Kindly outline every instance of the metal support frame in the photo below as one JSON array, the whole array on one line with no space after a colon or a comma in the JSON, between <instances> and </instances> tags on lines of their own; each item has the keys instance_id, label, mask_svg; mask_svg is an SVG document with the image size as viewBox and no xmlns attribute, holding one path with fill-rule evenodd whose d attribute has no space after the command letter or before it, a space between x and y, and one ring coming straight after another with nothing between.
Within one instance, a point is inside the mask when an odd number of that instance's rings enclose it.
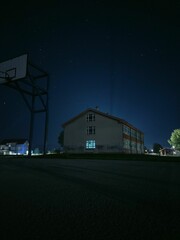
<instances>
[{"instance_id":1,"label":"metal support frame","mask_svg":"<svg viewBox=\"0 0 180 240\"><path fill-rule=\"evenodd\" d=\"M49 75L45 71L31 63L28 63L28 70L26 78L18 80L12 81L9 77L5 78L6 82L6 83L3 84L14 89L20 93L25 103L29 110L31 115L30 118L29 139L29 148L28 155L31 156L32 146L33 140L34 122L34 118L35 114L40 113L45 113L45 122L44 135L43 150L43 154L46 154L46 150L48 131L48 104L49 98L48 94L49 86ZM37 98L39 100L40 106L36 107L36 102ZM43 84L39 83L40 79L42 81L43 78Z\"/></svg>"}]
</instances>

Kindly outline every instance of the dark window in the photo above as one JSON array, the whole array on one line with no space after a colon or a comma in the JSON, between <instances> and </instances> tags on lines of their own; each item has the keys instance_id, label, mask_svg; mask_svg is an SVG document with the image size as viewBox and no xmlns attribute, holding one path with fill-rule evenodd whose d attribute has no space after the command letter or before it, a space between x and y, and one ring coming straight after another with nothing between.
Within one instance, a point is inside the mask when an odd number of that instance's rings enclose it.
<instances>
[{"instance_id":1,"label":"dark window","mask_svg":"<svg viewBox=\"0 0 180 240\"><path fill-rule=\"evenodd\" d=\"M88 126L87 129L87 134L90 135L95 134L95 126Z\"/></svg>"},{"instance_id":2,"label":"dark window","mask_svg":"<svg viewBox=\"0 0 180 240\"><path fill-rule=\"evenodd\" d=\"M95 114L91 113L87 115L87 122L90 122L95 121Z\"/></svg>"}]
</instances>

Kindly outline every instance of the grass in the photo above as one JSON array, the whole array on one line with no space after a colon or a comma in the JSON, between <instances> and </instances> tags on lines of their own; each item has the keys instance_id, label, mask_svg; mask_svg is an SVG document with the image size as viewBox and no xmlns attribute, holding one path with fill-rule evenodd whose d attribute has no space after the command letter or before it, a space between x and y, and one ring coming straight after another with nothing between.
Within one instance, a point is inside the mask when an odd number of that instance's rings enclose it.
<instances>
[{"instance_id":1,"label":"grass","mask_svg":"<svg viewBox=\"0 0 180 240\"><path fill-rule=\"evenodd\" d=\"M143 154L128 154L110 153L63 153L61 154L53 154L45 155L33 156L33 158L44 158L46 157L54 159L54 158L59 159L83 159L102 160L118 160L137 161L151 161L174 162L180 162L180 157L168 156L149 155Z\"/></svg>"},{"instance_id":2,"label":"grass","mask_svg":"<svg viewBox=\"0 0 180 240\"><path fill-rule=\"evenodd\" d=\"M180 156L176 157L177 156L161 156L157 155L137 154L131 154L113 153L60 153L62 154L58 154L38 155L34 155L29 158L35 159L37 158L40 159L48 158L51 159L77 159L99 160L114 160L133 161L147 161L166 162L180 162ZM1 158L24 158L28 158L30 157L28 156L3 156L2 154Z\"/></svg>"}]
</instances>

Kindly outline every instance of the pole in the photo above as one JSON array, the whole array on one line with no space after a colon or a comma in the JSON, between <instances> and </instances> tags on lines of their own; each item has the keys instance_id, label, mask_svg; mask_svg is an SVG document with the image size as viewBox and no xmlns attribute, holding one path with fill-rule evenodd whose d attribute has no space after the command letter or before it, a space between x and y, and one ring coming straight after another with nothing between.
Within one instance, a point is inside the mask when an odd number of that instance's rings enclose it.
<instances>
[{"instance_id":1,"label":"pole","mask_svg":"<svg viewBox=\"0 0 180 240\"><path fill-rule=\"evenodd\" d=\"M32 146L33 136L34 120L34 108L35 100L34 89L32 86L32 95L31 110L31 114L30 125L29 140L29 147L28 156L31 156Z\"/></svg>"},{"instance_id":2,"label":"pole","mask_svg":"<svg viewBox=\"0 0 180 240\"><path fill-rule=\"evenodd\" d=\"M49 88L49 76L47 76L47 87L46 104L45 119L45 129L44 140L43 153L45 156L46 152L47 144L48 131L48 127L49 113L49 94L48 96Z\"/></svg>"}]
</instances>

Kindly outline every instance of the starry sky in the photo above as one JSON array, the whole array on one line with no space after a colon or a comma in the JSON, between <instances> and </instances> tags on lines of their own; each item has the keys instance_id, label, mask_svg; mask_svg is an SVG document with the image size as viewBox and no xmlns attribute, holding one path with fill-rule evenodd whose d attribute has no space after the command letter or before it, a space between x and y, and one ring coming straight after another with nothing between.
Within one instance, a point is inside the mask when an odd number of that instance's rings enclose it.
<instances>
[{"instance_id":1,"label":"starry sky","mask_svg":"<svg viewBox=\"0 0 180 240\"><path fill-rule=\"evenodd\" d=\"M49 104L48 149L58 148L57 138L62 129L62 124L89 107L98 107L102 111L124 119L144 132L145 138L145 146L151 148L154 143L159 143L164 146L169 146L167 141L173 130L180 127L180 46L180 20L179 16L180 6L180 1L142 1L105 1L101 0L93 1L53 1L30 1L23 4L17 1L5 3L0 16L0 25L1 31L0 44L1 48L0 61L1 62L28 52L30 61L47 71L50 77ZM0 139L7 138L28 138L29 132L30 114L22 98L18 92L0 84L0 108L1 112L0 129ZM33 143L34 147L40 147L44 144L42 140L44 115L38 114L35 118L35 125Z\"/></svg>"}]
</instances>

